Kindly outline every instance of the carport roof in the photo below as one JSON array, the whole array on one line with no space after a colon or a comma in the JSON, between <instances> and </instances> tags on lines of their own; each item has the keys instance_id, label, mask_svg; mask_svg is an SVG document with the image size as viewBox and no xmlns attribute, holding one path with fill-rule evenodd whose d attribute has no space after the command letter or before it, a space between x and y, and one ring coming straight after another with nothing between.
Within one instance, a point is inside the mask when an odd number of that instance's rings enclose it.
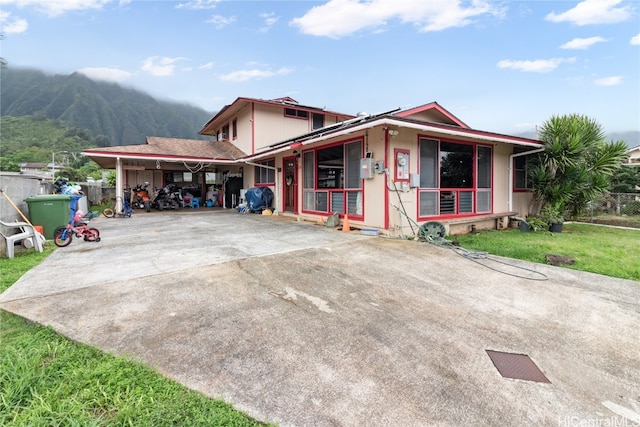
<instances>
[{"instance_id":1,"label":"carport roof","mask_svg":"<svg viewBox=\"0 0 640 427\"><path fill-rule=\"evenodd\" d=\"M116 158L122 158L144 160L157 160L186 161L190 162L199 161L222 163L232 163L237 159L247 156L244 152L229 142L159 137L146 137L146 144L95 148L83 150L85 154L105 169L115 169Z\"/></svg>"}]
</instances>

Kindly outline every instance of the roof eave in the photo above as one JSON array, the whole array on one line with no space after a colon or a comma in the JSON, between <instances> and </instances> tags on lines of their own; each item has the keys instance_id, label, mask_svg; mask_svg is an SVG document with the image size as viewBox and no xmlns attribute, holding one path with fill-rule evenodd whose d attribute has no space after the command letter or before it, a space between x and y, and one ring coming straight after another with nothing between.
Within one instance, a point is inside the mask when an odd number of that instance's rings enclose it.
<instances>
[{"instance_id":1,"label":"roof eave","mask_svg":"<svg viewBox=\"0 0 640 427\"><path fill-rule=\"evenodd\" d=\"M96 152L83 152L83 154L90 158L94 157L99 158L117 158L130 160L167 161L165 162L186 161L190 162L197 161L213 162L221 164L234 164L238 159L234 159L211 157L193 156L163 155L131 153L103 152L104 153Z\"/></svg>"}]
</instances>

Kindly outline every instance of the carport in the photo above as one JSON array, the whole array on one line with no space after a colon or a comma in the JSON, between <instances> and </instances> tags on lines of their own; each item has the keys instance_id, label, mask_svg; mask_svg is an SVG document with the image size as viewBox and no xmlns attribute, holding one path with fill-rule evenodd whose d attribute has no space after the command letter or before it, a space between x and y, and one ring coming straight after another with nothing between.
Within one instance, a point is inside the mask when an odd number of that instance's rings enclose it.
<instances>
[{"instance_id":1,"label":"carport","mask_svg":"<svg viewBox=\"0 0 640 427\"><path fill-rule=\"evenodd\" d=\"M204 200L208 191L220 191L224 207L233 207L240 199L240 190L244 188L243 175L243 164L237 161L246 154L232 144L213 141L156 137L146 137L146 144L138 145L107 147L87 149L82 153L105 169L114 169L116 173L116 195L122 195L126 187L133 187L137 184L149 183L150 190L174 183L178 188L188 190ZM122 212L122 201L117 198L117 210Z\"/></svg>"}]
</instances>

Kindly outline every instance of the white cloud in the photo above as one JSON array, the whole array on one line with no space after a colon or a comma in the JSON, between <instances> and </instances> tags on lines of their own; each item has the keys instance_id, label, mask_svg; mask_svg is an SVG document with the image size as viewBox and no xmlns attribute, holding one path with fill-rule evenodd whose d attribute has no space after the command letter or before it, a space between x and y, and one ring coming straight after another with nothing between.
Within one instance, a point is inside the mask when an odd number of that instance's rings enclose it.
<instances>
[{"instance_id":1,"label":"white cloud","mask_svg":"<svg viewBox=\"0 0 640 427\"><path fill-rule=\"evenodd\" d=\"M527 72L537 72L542 73L549 72L553 70L563 63L571 63L575 62L575 58L553 58L549 59L527 60L501 60L496 64L500 68L512 69Z\"/></svg>"},{"instance_id":2,"label":"white cloud","mask_svg":"<svg viewBox=\"0 0 640 427\"><path fill-rule=\"evenodd\" d=\"M623 0L584 0L576 5L575 7L559 14L552 12L547 15L545 19L552 22L569 22L577 25L604 24L618 23L626 20L632 16L632 9L630 5L619 7L615 7Z\"/></svg>"},{"instance_id":3,"label":"white cloud","mask_svg":"<svg viewBox=\"0 0 640 427\"><path fill-rule=\"evenodd\" d=\"M146 59L143 63L142 70L152 75L160 77L168 76L173 75L175 71L177 66L177 62L184 60L187 58L179 57L173 58L165 57L153 56Z\"/></svg>"},{"instance_id":4,"label":"white cloud","mask_svg":"<svg viewBox=\"0 0 640 427\"><path fill-rule=\"evenodd\" d=\"M22 8L25 7L31 7L39 10L52 17L58 16L68 12L92 9L96 10L102 8L105 4L115 1L113 0L0 0L0 4L5 4L14 5Z\"/></svg>"},{"instance_id":5,"label":"white cloud","mask_svg":"<svg viewBox=\"0 0 640 427\"><path fill-rule=\"evenodd\" d=\"M204 70L208 70L213 68L214 64L214 62L209 62L205 64L203 64L197 67L199 69Z\"/></svg>"},{"instance_id":6,"label":"white cloud","mask_svg":"<svg viewBox=\"0 0 640 427\"><path fill-rule=\"evenodd\" d=\"M216 29L221 29L228 25L229 25L236 21L236 17L234 16L229 17L225 17L221 15L213 15L213 16L205 22L210 23L211 23L215 25Z\"/></svg>"},{"instance_id":7,"label":"white cloud","mask_svg":"<svg viewBox=\"0 0 640 427\"><path fill-rule=\"evenodd\" d=\"M278 22L279 18L275 13L271 12L272 13L261 13L259 16L265 21L265 25L258 30L261 32L268 32L272 26L276 24Z\"/></svg>"},{"instance_id":8,"label":"white cloud","mask_svg":"<svg viewBox=\"0 0 640 427\"><path fill-rule=\"evenodd\" d=\"M596 37L584 38L576 38L560 46L561 49L581 49L583 50L588 48L597 43L608 41L600 36L594 36Z\"/></svg>"},{"instance_id":9,"label":"white cloud","mask_svg":"<svg viewBox=\"0 0 640 427\"><path fill-rule=\"evenodd\" d=\"M258 80L278 76L286 75L293 71L291 69L283 67L276 71L255 69L249 70L240 70L236 71L220 76L220 79L224 81L235 82L242 82L250 80Z\"/></svg>"},{"instance_id":10,"label":"white cloud","mask_svg":"<svg viewBox=\"0 0 640 427\"><path fill-rule=\"evenodd\" d=\"M621 76L609 76L611 77L606 77L594 80L593 84L597 85L602 86L613 86L618 85L622 83L623 77Z\"/></svg>"},{"instance_id":11,"label":"white cloud","mask_svg":"<svg viewBox=\"0 0 640 427\"><path fill-rule=\"evenodd\" d=\"M0 32L4 34L17 34L22 33L26 31L28 27L28 22L24 19L17 17L12 17L10 12L0 11Z\"/></svg>"},{"instance_id":12,"label":"white cloud","mask_svg":"<svg viewBox=\"0 0 640 427\"><path fill-rule=\"evenodd\" d=\"M453 27L461 27L471 24L474 17L489 14L500 16L505 12L488 1L480 0L474 0L469 7L462 7L459 1L374 0L330 0L328 3L311 8L304 16L291 20L290 25L298 27L302 33L318 36L337 38L351 34L366 28L370 28L375 32L380 32L386 25L389 19L398 19L404 23L411 23L419 27L421 31L438 31Z\"/></svg>"},{"instance_id":13,"label":"white cloud","mask_svg":"<svg viewBox=\"0 0 640 427\"><path fill-rule=\"evenodd\" d=\"M212 9L216 7L217 3L222 0L188 0L190 1L180 3L175 7L179 9L181 8L197 10L208 9Z\"/></svg>"},{"instance_id":14,"label":"white cloud","mask_svg":"<svg viewBox=\"0 0 640 427\"><path fill-rule=\"evenodd\" d=\"M118 83L124 82L133 76L132 73L115 68L101 67L88 67L77 70L79 73L83 74L92 79Z\"/></svg>"},{"instance_id":15,"label":"white cloud","mask_svg":"<svg viewBox=\"0 0 640 427\"><path fill-rule=\"evenodd\" d=\"M630 39L630 44L635 45L640 45L640 32L639 34L635 36Z\"/></svg>"}]
</instances>

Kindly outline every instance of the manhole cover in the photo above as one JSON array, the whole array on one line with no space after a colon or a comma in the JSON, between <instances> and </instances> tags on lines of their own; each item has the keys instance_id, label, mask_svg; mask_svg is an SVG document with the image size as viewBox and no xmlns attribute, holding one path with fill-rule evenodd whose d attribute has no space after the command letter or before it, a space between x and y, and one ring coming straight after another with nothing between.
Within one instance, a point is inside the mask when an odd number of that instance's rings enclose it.
<instances>
[{"instance_id":1,"label":"manhole cover","mask_svg":"<svg viewBox=\"0 0 640 427\"><path fill-rule=\"evenodd\" d=\"M551 383L532 360L527 355L521 354L516 354L496 351L486 350L494 365L502 376L506 378L518 379L538 382Z\"/></svg>"}]
</instances>

